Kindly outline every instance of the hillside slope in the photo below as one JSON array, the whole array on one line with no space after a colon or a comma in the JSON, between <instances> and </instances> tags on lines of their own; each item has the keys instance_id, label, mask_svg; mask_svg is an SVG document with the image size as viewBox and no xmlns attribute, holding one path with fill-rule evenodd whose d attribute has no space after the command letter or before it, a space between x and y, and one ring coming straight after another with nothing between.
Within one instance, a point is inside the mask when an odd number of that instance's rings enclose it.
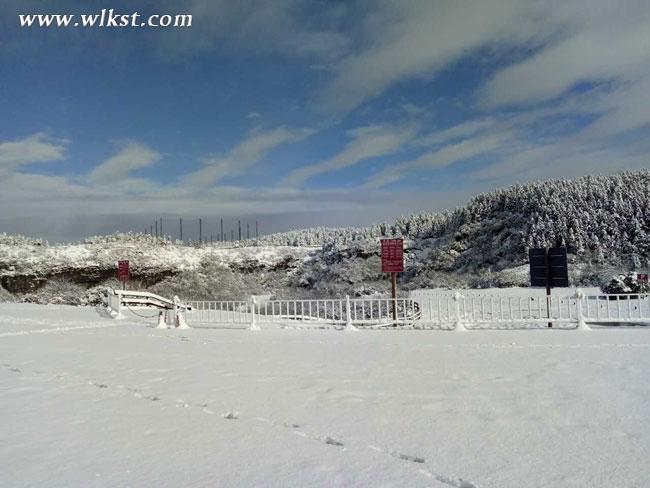
<instances>
[{"instance_id":1,"label":"hillside slope","mask_svg":"<svg viewBox=\"0 0 650 488\"><path fill-rule=\"evenodd\" d=\"M14 236L0 235L0 285L15 294L32 293L54 279L68 281L83 288L105 284L115 277L115 262L120 259L131 259L135 285L163 292L207 298L240 298L238 294L270 292L285 296L354 294L361 295L387 291L387 276L380 272L379 239L383 237L403 237L405 241L405 271L399 278L402 289L445 286L450 287L524 286L528 283L527 255L528 247L566 245L570 254L572 282L576 285L602 285L613 273L632 269L649 271L650 263L650 169L607 176L589 176L572 180L551 180L515 186L478 195L463 206L451 211L421 214L401 218L392 224L381 224L360 228L314 228L265 236L255 241L243 241L228 249L213 246L193 247L141 234L122 234L90 238L79 244L48 246L46 242Z\"/></svg>"}]
</instances>

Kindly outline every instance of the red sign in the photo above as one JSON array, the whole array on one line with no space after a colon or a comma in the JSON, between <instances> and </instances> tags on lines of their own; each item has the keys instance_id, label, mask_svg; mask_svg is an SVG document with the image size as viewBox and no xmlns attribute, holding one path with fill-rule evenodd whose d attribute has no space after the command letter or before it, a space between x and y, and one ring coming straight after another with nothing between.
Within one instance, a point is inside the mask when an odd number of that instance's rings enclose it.
<instances>
[{"instance_id":1,"label":"red sign","mask_svg":"<svg viewBox=\"0 0 650 488\"><path fill-rule=\"evenodd\" d=\"M127 282L129 279L129 262L128 260L118 261L118 280L122 282Z\"/></svg>"},{"instance_id":2,"label":"red sign","mask_svg":"<svg viewBox=\"0 0 650 488\"><path fill-rule=\"evenodd\" d=\"M648 282L648 274L644 273L638 273L637 276L637 281L640 282Z\"/></svg>"},{"instance_id":3,"label":"red sign","mask_svg":"<svg viewBox=\"0 0 650 488\"><path fill-rule=\"evenodd\" d=\"M403 251L403 239L381 239L381 250L382 272L404 272Z\"/></svg>"}]
</instances>

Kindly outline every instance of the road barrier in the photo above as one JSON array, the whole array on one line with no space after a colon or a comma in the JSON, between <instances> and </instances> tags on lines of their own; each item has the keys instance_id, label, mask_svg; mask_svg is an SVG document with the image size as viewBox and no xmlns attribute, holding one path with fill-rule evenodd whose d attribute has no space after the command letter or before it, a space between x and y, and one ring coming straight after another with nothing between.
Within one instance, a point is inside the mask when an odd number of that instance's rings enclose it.
<instances>
[{"instance_id":1,"label":"road barrier","mask_svg":"<svg viewBox=\"0 0 650 488\"><path fill-rule=\"evenodd\" d=\"M543 326L550 322L557 327L589 330L589 324L650 324L650 295L587 295L578 290L575 294L560 296L530 295L513 296L506 292L481 294L464 291L441 292L427 289L408 298L355 298L308 300L284 300L190 301L184 302L192 309L187 311L187 321L197 326L226 326L246 328L258 328L266 323L290 327L337 327L352 330L356 328L429 328L462 330L476 328L503 328Z\"/></svg>"}]
</instances>

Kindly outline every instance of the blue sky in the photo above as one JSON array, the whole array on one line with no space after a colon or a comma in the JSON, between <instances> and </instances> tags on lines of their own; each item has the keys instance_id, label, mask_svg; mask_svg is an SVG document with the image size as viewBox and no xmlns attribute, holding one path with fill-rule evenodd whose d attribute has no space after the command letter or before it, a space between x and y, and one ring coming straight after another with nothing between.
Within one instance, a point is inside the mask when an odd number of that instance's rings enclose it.
<instances>
[{"instance_id":1,"label":"blue sky","mask_svg":"<svg viewBox=\"0 0 650 488\"><path fill-rule=\"evenodd\" d=\"M79 237L84 232L107 232L126 222L139 230L156 216L189 218L208 215L262 220L267 231L307 225L348 225L390 220L399 215L457 206L476 193L518 182L650 167L650 3L629 0L557 1L494 0L472 1L211 1L114 3L9 1L0 7L0 226L9 232L40 233L55 239ZM90 14L112 7L119 13L193 14L192 28L19 28L18 14Z\"/></svg>"}]
</instances>

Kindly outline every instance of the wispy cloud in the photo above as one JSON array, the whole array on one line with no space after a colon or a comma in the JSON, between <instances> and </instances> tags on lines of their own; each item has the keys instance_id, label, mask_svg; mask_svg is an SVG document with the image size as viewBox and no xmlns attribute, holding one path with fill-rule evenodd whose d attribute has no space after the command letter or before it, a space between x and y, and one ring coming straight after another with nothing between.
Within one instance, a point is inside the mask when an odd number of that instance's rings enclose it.
<instances>
[{"instance_id":1,"label":"wispy cloud","mask_svg":"<svg viewBox=\"0 0 650 488\"><path fill-rule=\"evenodd\" d=\"M0 142L0 169L11 170L21 165L63 160L66 156L67 148L69 141L64 139L59 139L51 137L43 133L37 133L20 140Z\"/></svg>"},{"instance_id":2,"label":"wispy cloud","mask_svg":"<svg viewBox=\"0 0 650 488\"><path fill-rule=\"evenodd\" d=\"M138 169L150 167L160 160L161 156L158 152L153 150L145 145L134 141L127 141L117 153L93 169L86 179L93 184L100 185L114 184L128 178L131 172Z\"/></svg>"},{"instance_id":3,"label":"wispy cloud","mask_svg":"<svg viewBox=\"0 0 650 488\"><path fill-rule=\"evenodd\" d=\"M441 169L476 156L490 152L502 147L506 143L511 140L512 136L511 132L498 132L485 134L446 145L439 149L428 151L416 158L396 164L392 164L372 177L364 184L365 188L377 189L412 175L415 171Z\"/></svg>"},{"instance_id":4,"label":"wispy cloud","mask_svg":"<svg viewBox=\"0 0 650 488\"><path fill-rule=\"evenodd\" d=\"M368 38L364 48L343 59L337 68L336 76L320 95L320 103L324 108L332 110L348 110L380 94L392 85L418 76L434 74L456 61L482 48L503 44L516 44L524 41L537 43L542 42L541 32L546 26L539 18L537 4L511 0L499 0L434 2L426 1L379 2L380 8L367 18L364 31Z\"/></svg>"},{"instance_id":5,"label":"wispy cloud","mask_svg":"<svg viewBox=\"0 0 650 488\"><path fill-rule=\"evenodd\" d=\"M220 157L207 158L204 162L204 167L196 172L191 173L184 179L183 184L197 186L210 186L228 176L240 175L263 160L271 151L285 144L297 142L313 134L314 130L305 128L294 129L282 127L266 131L253 133L230 151L227 155Z\"/></svg>"},{"instance_id":6,"label":"wispy cloud","mask_svg":"<svg viewBox=\"0 0 650 488\"><path fill-rule=\"evenodd\" d=\"M650 22L650 5L645 2L623 1L617 2L599 1L587 8L579 8L571 1L564 9L569 27L563 31L563 36L541 49L536 54L499 71L487 82L481 93L482 102L489 106L538 102L562 95L581 82L594 82L632 80L648 72L650 57L648 26Z\"/></svg>"},{"instance_id":7,"label":"wispy cloud","mask_svg":"<svg viewBox=\"0 0 650 488\"><path fill-rule=\"evenodd\" d=\"M342 151L335 156L319 163L302 167L287 175L282 182L283 187L298 186L317 175L332 172L355 165L363 161L395 153L403 147L413 136L415 131L413 127L370 126L348 131L348 135L353 137L352 141L347 144Z\"/></svg>"}]
</instances>

